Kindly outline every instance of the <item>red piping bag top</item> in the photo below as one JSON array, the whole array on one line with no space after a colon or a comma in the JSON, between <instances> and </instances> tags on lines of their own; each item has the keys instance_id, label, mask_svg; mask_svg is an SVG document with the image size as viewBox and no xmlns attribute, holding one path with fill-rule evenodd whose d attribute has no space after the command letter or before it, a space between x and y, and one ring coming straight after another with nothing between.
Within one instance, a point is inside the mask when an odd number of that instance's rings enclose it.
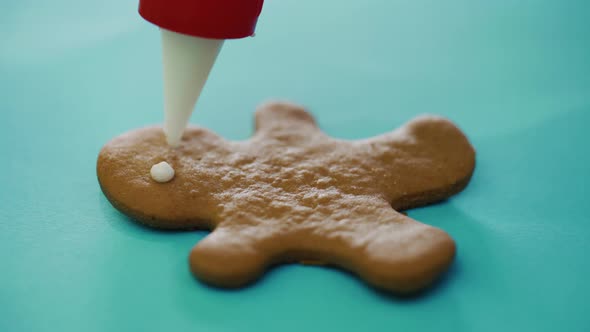
<instances>
[{"instance_id":1,"label":"red piping bag top","mask_svg":"<svg viewBox=\"0 0 590 332\"><path fill-rule=\"evenodd\" d=\"M146 20L164 29L179 33L203 38L222 39L233 39L242 38L253 35L263 4L263 0L139 0L139 13Z\"/></svg>"}]
</instances>

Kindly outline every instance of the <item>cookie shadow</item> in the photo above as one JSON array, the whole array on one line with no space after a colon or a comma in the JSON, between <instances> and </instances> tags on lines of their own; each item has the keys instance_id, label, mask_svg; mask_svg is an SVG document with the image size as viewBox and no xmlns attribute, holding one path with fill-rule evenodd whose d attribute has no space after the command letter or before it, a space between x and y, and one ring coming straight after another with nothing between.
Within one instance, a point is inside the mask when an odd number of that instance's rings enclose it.
<instances>
[{"instance_id":1,"label":"cookie shadow","mask_svg":"<svg viewBox=\"0 0 590 332\"><path fill-rule=\"evenodd\" d=\"M371 289L375 294L375 295L384 300L402 303L408 302L418 302L426 299L432 297L440 296L451 288L454 283L458 280L461 273L461 262L459 257L456 258L446 272L441 275L430 285L415 292L406 294L396 294L372 287L364 282L365 287Z\"/></svg>"},{"instance_id":2,"label":"cookie shadow","mask_svg":"<svg viewBox=\"0 0 590 332\"><path fill-rule=\"evenodd\" d=\"M199 239L203 237L211 231L204 229L188 229L184 230L166 229L154 228L139 222L121 212L111 205L107 198L103 195L100 195L99 202L104 218L112 228L121 233L136 238L146 239L146 237L152 239L166 239L165 235L191 233L196 233L202 236L197 238Z\"/></svg>"}]
</instances>

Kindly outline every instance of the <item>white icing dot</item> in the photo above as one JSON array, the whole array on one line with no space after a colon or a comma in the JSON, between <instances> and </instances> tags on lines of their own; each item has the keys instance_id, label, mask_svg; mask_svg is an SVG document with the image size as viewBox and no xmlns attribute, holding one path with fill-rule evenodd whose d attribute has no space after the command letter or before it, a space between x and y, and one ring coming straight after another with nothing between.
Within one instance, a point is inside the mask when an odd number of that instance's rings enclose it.
<instances>
[{"instance_id":1,"label":"white icing dot","mask_svg":"<svg viewBox=\"0 0 590 332\"><path fill-rule=\"evenodd\" d=\"M160 183L164 183L169 181L174 177L175 173L174 169L167 163L167 162L163 161L159 163L154 165L153 165L150 171L151 176L153 180Z\"/></svg>"}]
</instances>

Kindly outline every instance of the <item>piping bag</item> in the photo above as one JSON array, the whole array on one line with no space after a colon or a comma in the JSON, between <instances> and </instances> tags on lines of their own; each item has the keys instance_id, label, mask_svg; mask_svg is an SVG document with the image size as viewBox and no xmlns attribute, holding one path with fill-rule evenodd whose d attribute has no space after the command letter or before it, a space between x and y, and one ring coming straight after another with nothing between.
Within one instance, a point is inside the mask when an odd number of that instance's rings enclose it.
<instances>
[{"instance_id":1,"label":"piping bag","mask_svg":"<svg viewBox=\"0 0 590 332\"><path fill-rule=\"evenodd\" d=\"M174 147L179 145L183 133L207 79L225 40L242 38L254 35L255 27L263 5L263 0L139 0L139 14L146 20L161 28L163 63L164 107L164 131L168 144Z\"/></svg>"}]
</instances>

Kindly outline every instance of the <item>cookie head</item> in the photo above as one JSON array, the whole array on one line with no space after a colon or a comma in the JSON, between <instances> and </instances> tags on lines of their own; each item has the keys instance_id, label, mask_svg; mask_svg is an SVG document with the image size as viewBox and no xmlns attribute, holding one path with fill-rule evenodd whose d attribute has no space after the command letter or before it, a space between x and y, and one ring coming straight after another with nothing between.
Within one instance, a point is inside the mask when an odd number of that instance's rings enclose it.
<instances>
[{"instance_id":1,"label":"cookie head","mask_svg":"<svg viewBox=\"0 0 590 332\"><path fill-rule=\"evenodd\" d=\"M209 160L216 158L216 153L224 153L219 149L223 144L218 143L223 140L204 128L189 128L183 138L183 145L173 149L167 144L161 127L147 127L124 134L112 140L102 148L97 161L98 180L105 195L114 206L125 214L140 222L152 227L166 229L207 228L207 216L198 206L210 204L208 191L198 191L202 185L214 185L214 180L208 177L209 170L197 161L206 155ZM172 170L173 176L169 176L170 170L158 170L163 163ZM187 149L193 141L200 142L196 148ZM164 177L159 180L154 178L154 172L164 172L159 175ZM192 184L198 182L198 186Z\"/></svg>"}]
</instances>

